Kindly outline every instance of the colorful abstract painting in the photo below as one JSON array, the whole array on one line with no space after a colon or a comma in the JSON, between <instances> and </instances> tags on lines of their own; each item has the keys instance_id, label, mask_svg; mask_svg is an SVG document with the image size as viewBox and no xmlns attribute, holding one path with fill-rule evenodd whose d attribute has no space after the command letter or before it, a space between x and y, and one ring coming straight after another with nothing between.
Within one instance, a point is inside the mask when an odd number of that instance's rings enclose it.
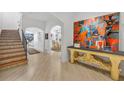
<instances>
[{"instance_id":1,"label":"colorful abstract painting","mask_svg":"<svg viewBox=\"0 0 124 93\"><path fill-rule=\"evenodd\" d=\"M96 17L88 19L82 21L74 22L74 46L77 46L81 48L86 48L97 49L102 50L115 52L118 51L119 41L119 25L120 13L112 13L112 14Z\"/></svg>"}]
</instances>

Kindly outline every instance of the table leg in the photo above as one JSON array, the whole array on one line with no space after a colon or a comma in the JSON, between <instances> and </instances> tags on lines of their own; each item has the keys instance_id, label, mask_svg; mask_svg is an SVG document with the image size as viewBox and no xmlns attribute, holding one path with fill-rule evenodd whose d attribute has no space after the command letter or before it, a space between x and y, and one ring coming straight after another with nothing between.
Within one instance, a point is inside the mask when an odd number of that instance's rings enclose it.
<instances>
[{"instance_id":1,"label":"table leg","mask_svg":"<svg viewBox=\"0 0 124 93\"><path fill-rule=\"evenodd\" d=\"M72 50L70 50L70 62L73 63L74 63L74 51Z\"/></svg>"},{"instance_id":2,"label":"table leg","mask_svg":"<svg viewBox=\"0 0 124 93\"><path fill-rule=\"evenodd\" d=\"M112 57L111 61L112 65L111 70L111 78L114 80L119 80L119 73L120 75L119 68L120 60L118 60L114 58L114 60Z\"/></svg>"}]
</instances>

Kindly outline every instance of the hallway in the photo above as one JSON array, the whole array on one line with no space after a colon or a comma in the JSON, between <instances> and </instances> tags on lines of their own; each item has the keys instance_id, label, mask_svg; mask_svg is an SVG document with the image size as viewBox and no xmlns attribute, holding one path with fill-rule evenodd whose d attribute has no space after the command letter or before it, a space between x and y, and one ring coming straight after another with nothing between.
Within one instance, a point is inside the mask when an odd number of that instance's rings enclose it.
<instances>
[{"instance_id":1,"label":"hallway","mask_svg":"<svg viewBox=\"0 0 124 93\"><path fill-rule=\"evenodd\" d=\"M1 9L0 16L0 93L100 93L107 93L105 92L114 93L124 93L124 6L121 0L82 0L74 1L60 0L62 1L54 0L1 0L0 11Z\"/></svg>"},{"instance_id":2,"label":"hallway","mask_svg":"<svg viewBox=\"0 0 124 93\"><path fill-rule=\"evenodd\" d=\"M37 53L39 54L29 55L29 61L27 65L24 65L0 71L0 80L17 80L17 81L24 80L29 80L36 81L34 80L40 81L45 80L53 81L51 80L57 81L61 80L64 81L70 80L68 81L76 80L74 81L83 80L101 80L111 80L110 76L107 74L99 72L100 71L93 70L84 66L77 64L71 64L67 62L65 63L61 63L59 57L58 52L55 52L50 54Z\"/></svg>"}]
</instances>

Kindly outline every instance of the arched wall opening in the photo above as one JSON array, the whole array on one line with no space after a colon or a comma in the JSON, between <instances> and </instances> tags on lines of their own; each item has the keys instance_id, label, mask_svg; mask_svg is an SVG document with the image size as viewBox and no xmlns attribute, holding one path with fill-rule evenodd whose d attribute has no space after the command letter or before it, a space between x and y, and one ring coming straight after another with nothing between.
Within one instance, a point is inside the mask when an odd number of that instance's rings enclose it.
<instances>
[{"instance_id":1,"label":"arched wall opening","mask_svg":"<svg viewBox=\"0 0 124 93\"><path fill-rule=\"evenodd\" d=\"M25 29L25 34L27 38L28 42L28 48L33 48L39 51L40 52L44 52L44 31L41 29L37 27L28 27L26 28Z\"/></svg>"},{"instance_id":2,"label":"arched wall opening","mask_svg":"<svg viewBox=\"0 0 124 93\"><path fill-rule=\"evenodd\" d=\"M62 37L62 33L61 28L62 30L61 26L57 25L56 25L52 27L50 31L50 49L53 51L61 52L61 45Z\"/></svg>"}]
</instances>

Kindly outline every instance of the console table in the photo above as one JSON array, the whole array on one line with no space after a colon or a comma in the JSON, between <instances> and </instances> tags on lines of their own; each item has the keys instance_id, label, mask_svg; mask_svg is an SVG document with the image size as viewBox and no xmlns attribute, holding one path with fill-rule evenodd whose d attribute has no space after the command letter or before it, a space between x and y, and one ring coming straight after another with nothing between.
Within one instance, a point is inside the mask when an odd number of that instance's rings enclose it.
<instances>
[{"instance_id":1,"label":"console table","mask_svg":"<svg viewBox=\"0 0 124 93\"><path fill-rule=\"evenodd\" d=\"M100 69L106 70L111 72L111 78L114 80L119 80L120 71L119 66L121 62L124 62L124 61L121 60L124 60L124 52L118 52L114 53L106 51L102 51L90 49L84 48L83 49L77 48L72 47L74 46L69 46L68 48L70 55L70 62L73 63L78 62L76 61L81 61L85 62L89 64L93 64L97 65L98 68L102 68ZM108 60L107 61L102 59L98 57L95 56L106 57L110 59ZM81 53L83 54L80 54Z\"/></svg>"}]
</instances>

